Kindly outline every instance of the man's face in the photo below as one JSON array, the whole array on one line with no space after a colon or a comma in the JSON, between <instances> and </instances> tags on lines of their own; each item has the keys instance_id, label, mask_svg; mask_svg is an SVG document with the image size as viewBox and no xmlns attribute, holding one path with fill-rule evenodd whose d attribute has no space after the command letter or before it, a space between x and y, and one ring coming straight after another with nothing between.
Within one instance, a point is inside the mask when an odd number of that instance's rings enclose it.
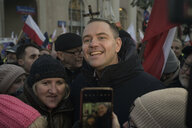
<instances>
[{"instance_id":1,"label":"man's face","mask_svg":"<svg viewBox=\"0 0 192 128\"><path fill-rule=\"evenodd\" d=\"M192 54L190 54L186 59L181 69L180 70L179 75L179 79L182 85L187 88L189 86L190 72L190 68L192 68Z\"/></svg>"},{"instance_id":2,"label":"man's face","mask_svg":"<svg viewBox=\"0 0 192 128\"><path fill-rule=\"evenodd\" d=\"M27 47L25 50L25 54L22 60L21 65L22 67L23 65L23 67L28 74L34 61L39 57L40 53L38 49L33 47Z\"/></svg>"},{"instance_id":3,"label":"man's face","mask_svg":"<svg viewBox=\"0 0 192 128\"><path fill-rule=\"evenodd\" d=\"M68 50L60 52L62 51L58 51L57 53L58 57L64 65L66 67L69 69L73 69L71 70L79 68L82 66L83 57L82 52L82 48L81 46L79 47Z\"/></svg>"},{"instance_id":4,"label":"man's face","mask_svg":"<svg viewBox=\"0 0 192 128\"><path fill-rule=\"evenodd\" d=\"M119 52L121 45L121 40L118 36L118 38L115 38L113 33L110 27L107 23L103 22L100 22L96 21L98 22L93 22L87 25L84 31L83 36L83 43L82 48L84 57L87 62L98 71L103 69L107 66L118 63L118 59L117 54Z\"/></svg>"},{"instance_id":5,"label":"man's face","mask_svg":"<svg viewBox=\"0 0 192 128\"><path fill-rule=\"evenodd\" d=\"M182 44L178 42L175 41L173 42L171 47L177 57L179 57L182 53Z\"/></svg>"}]
</instances>

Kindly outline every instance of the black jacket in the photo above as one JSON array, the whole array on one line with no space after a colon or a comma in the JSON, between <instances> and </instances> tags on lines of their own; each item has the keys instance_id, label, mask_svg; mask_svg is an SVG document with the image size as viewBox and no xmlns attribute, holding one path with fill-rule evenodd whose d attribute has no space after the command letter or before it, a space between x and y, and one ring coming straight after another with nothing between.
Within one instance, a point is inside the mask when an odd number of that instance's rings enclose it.
<instances>
[{"instance_id":1,"label":"black jacket","mask_svg":"<svg viewBox=\"0 0 192 128\"><path fill-rule=\"evenodd\" d=\"M99 86L112 87L114 91L114 105L113 110L117 116L119 120L120 125L122 126L122 124L128 120L129 114L129 110L132 104L136 98L148 92L155 90L164 88L164 85L158 80L154 77L144 71L138 58L135 48L133 44L129 44L126 51L124 47L124 51L119 56L119 63L117 64L111 65L107 67L104 69L100 78L94 77L94 71L91 67L87 66L84 66L84 70L83 71L72 84L71 87L71 95L72 101L75 105L75 109L76 119L78 119L79 110L80 106L79 105L80 89L84 87L90 87Z\"/></svg>"}]
</instances>

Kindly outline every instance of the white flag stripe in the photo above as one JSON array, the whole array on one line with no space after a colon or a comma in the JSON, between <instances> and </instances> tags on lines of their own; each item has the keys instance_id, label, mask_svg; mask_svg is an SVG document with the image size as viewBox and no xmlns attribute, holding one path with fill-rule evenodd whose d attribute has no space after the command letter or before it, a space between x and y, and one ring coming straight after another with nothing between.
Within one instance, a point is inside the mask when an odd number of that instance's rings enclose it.
<instances>
[{"instance_id":1,"label":"white flag stripe","mask_svg":"<svg viewBox=\"0 0 192 128\"><path fill-rule=\"evenodd\" d=\"M176 30L176 27L172 28L171 28L168 33L167 37L163 46L164 58L164 63L161 73L162 74L164 70L167 60L171 47L175 34Z\"/></svg>"},{"instance_id":2,"label":"white flag stripe","mask_svg":"<svg viewBox=\"0 0 192 128\"><path fill-rule=\"evenodd\" d=\"M136 42L137 42L135 30L133 24L132 24L128 27L127 31L131 36L134 40Z\"/></svg>"},{"instance_id":3,"label":"white flag stripe","mask_svg":"<svg viewBox=\"0 0 192 128\"><path fill-rule=\"evenodd\" d=\"M52 35L51 39L53 40L55 38L57 30L55 29Z\"/></svg>"},{"instance_id":4,"label":"white flag stripe","mask_svg":"<svg viewBox=\"0 0 192 128\"><path fill-rule=\"evenodd\" d=\"M66 29L63 22L62 25L63 34L66 33Z\"/></svg>"},{"instance_id":5,"label":"white flag stripe","mask_svg":"<svg viewBox=\"0 0 192 128\"><path fill-rule=\"evenodd\" d=\"M139 29L140 40L143 40L144 36L143 32Z\"/></svg>"},{"instance_id":6,"label":"white flag stripe","mask_svg":"<svg viewBox=\"0 0 192 128\"><path fill-rule=\"evenodd\" d=\"M189 35L187 35L184 41L186 42L190 41L190 39Z\"/></svg>"}]
</instances>

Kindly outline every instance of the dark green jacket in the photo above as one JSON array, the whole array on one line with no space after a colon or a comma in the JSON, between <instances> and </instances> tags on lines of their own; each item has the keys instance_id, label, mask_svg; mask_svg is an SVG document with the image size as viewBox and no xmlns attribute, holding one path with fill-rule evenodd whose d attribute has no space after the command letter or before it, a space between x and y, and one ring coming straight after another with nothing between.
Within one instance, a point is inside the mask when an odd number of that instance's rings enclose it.
<instances>
[{"instance_id":1,"label":"dark green jacket","mask_svg":"<svg viewBox=\"0 0 192 128\"><path fill-rule=\"evenodd\" d=\"M72 123L73 107L71 103L68 99L66 100L67 99L61 101L57 108L53 109L52 112L49 112L47 107L43 104L33 92L32 88L28 87L28 86L26 83L24 87L24 91L18 98L20 99L27 104L33 107L38 110L41 114L42 115L46 117L48 122L48 128L70 128L72 127Z\"/></svg>"}]
</instances>

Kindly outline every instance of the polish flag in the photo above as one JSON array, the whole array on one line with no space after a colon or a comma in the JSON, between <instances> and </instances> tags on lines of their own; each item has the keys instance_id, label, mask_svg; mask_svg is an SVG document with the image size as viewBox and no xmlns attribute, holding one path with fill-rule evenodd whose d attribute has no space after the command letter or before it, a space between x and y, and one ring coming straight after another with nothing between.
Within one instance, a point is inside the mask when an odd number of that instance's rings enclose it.
<instances>
[{"instance_id":1,"label":"polish flag","mask_svg":"<svg viewBox=\"0 0 192 128\"><path fill-rule=\"evenodd\" d=\"M44 36L37 25L34 21L30 15L29 14L25 22L23 27L23 31L36 43L40 46L42 45L45 40L45 37Z\"/></svg>"},{"instance_id":2,"label":"polish flag","mask_svg":"<svg viewBox=\"0 0 192 128\"><path fill-rule=\"evenodd\" d=\"M161 76L165 66L168 56L172 43L175 34L176 28L176 24L173 24L169 22L168 17L168 5L167 0L155 0L153 6L149 21L148 26L145 32L143 42L147 41L147 42L144 53L144 60L142 65L143 65L145 71L151 74L157 78L160 79Z\"/></svg>"}]
</instances>

